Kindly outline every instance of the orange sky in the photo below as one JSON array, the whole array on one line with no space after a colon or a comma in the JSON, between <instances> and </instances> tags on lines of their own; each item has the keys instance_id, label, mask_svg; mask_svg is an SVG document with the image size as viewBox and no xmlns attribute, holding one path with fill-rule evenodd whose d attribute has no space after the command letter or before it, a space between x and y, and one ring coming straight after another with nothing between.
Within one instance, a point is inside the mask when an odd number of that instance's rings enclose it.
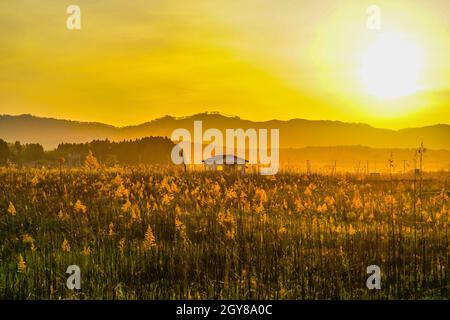
<instances>
[{"instance_id":1,"label":"orange sky","mask_svg":"<svg viewBox=\"0 0 450 320\"><path fill-rule=\"evenodd\" d=\"M167 114L182 116L205 111L217 111L255 120L301 118L364 122L380 127L398 128L450 122L450 63L449 57L450 4L445 0L428 0L376 1L382 11L381 31L368 30L366 9L373 1L291 1L232 1L228 0L156 1L141 0L129 1L112 0L40 1L23 0L19 1L1 1L0 6L0 27L7 32L0 33L0 113L11 114L29 113L44 116L102 122L117 125L138 124ZM361 77L361 63L370 48L382 34L396 33L421 52L420 89L406 96L387 100L371 95ZM71 4L79 4L82 14L82 31L69 31L66 27L66 7Z\"/></svg>"}]
</instances>

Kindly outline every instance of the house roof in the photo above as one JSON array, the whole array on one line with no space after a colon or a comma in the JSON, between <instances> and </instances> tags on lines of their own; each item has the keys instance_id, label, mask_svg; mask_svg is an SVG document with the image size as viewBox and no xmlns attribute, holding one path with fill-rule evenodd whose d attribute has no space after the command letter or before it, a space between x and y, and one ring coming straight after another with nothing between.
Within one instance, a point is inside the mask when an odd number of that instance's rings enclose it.
<instances>
[{"instance_id":1,"label":"house roof","mask_svg":"<svg viewBox=\"0 0 450 320\"><path fill-rule=\"evenodd\" d=\"M201 161L208 165L217 164L244 164L249 161L247 160L230 154L227 154L223 155L217 155L213 157Z\"/></svg>"}]
</instances>

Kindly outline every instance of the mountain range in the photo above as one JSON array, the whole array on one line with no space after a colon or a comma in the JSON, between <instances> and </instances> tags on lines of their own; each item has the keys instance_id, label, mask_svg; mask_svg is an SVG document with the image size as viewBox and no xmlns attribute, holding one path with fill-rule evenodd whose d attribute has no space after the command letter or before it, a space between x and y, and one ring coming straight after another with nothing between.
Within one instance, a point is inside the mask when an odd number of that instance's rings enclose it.
<instances>
[{"instance_id":1,"label":"mountain range","mask_svg":"<svg viewBox=\"0 0 450 320\"><path fill-rule=\"evenodd\" d=\"M216 128L220 130L242 128L267 129L276 128L280 129L280 148L302 148L308 146L320 147L327 146L342 146L361 145L374 148L417 148L423 140L425 146L430 149L443 149L450 150L450 125L440 124L429 126L396 130L377 128L361 123L347 123L339 121L294 119L285 121L280 120L258 121L245 120L235 116L228 116L217 113L201 113L186 117L165 116L139 125L119 127L96 122L85 122L39 117L31 115L0 115L0 138L9 142L19 141L23 143L41 143L45 149L52 149L62 142L80 143L98 139L122 140L139 138L147 136L165 136L170 137L173 130L177 128L185 128L193 131L193 120L201 120L203 124L203 130L210 128Z\"/></svg>"}]
</instances>

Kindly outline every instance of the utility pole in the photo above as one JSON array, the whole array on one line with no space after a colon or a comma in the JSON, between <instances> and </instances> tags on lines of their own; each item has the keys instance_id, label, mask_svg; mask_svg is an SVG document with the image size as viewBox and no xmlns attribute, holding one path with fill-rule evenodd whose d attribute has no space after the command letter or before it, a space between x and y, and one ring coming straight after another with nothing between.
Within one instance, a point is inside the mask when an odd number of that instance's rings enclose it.
<instances>
[{"instance_id":1,"label":"utility pole","mask_svg":"<svg viewBox=\"0 0 450 320\"><path fill-rule=\"evenodd\" d=\"M182 148L181 150L181 155L183 160L184 172L185 174L186 172L186 164L184 156L184 152Z\"/></svg>"},{"instance_id":2,"label":"utility pole","mask_svg":"<svg viewBox=\"0 0 450 320\"><path fill-rule=\"evenodd\" d=\"M420 156L420 176L419 193L419 199L420 199L422 191L423 175L423 154L427 151L425 147L424 146L423 142L421 142L421 145L418 151L418 152Z\"/></svg>"}]
</instances>

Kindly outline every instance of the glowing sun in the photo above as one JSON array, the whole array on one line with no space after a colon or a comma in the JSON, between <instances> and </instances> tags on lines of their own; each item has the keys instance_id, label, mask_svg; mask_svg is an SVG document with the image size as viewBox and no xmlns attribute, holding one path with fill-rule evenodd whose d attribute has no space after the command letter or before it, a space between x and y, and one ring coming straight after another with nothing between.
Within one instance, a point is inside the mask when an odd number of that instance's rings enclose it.
<instances>
[{"instance_id":1,"label":"glowing sun","mask_svg":"<svg viewBox=\"0 0 450 320\"><path fill-rule=\"evenodd\" d=\"M362 60L361 75L369 93L381 99L393 99L405 96L410 95L420 90L419 84L422 65L421 53L418 47L413 44L400 35L382 34L377 39L368 49Z\"/></svg>"}]
</instances>

